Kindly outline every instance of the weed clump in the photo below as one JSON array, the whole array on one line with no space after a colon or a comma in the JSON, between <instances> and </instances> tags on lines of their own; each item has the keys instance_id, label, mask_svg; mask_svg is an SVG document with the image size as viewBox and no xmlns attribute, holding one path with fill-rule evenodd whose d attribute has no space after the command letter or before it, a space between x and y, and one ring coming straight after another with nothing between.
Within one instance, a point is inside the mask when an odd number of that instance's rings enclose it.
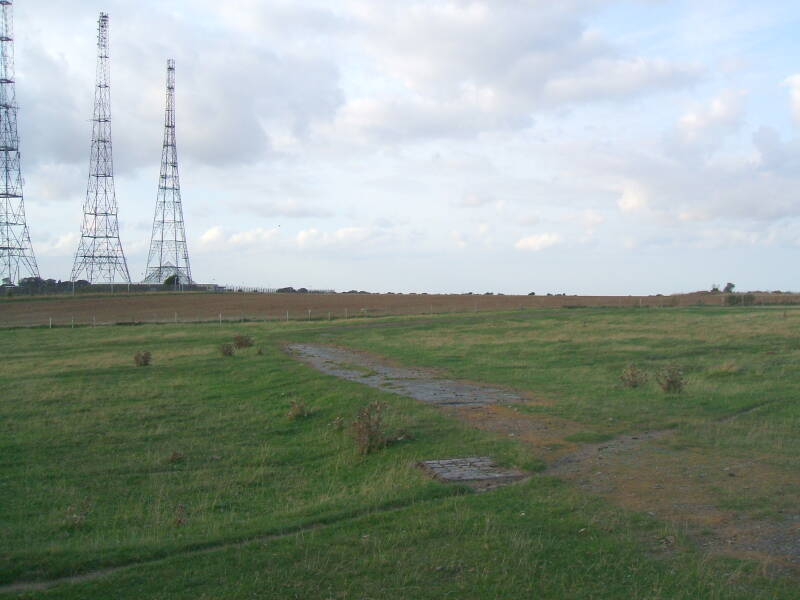
<instances>
[{"instance_id":1,"label":"weed clump","mask_svg":"<svg viewBox=\"0 0 800 600\"><path fill-rule=\"evenodd\" d=\"M671 393L675 394L680 393L684 390L686 383L686 379L683 372L678 366L670 365L661 370L656 376L656 380L658 384L665 393Z\"/></svg>"},{"instance_id":2,"label":"weed clump","mask_svg":"<svg viewBox=\"0 0 800 600\"><path fill-rule=\"evenodd\" d=\"M186 457L184 453L176 451L173 451L171 455L168 457L167 461L172 464L180 463L180 462L184 461Z\"/></svg>"},{"instance_id":3,"label":"weed clump","mask_svg":"<svg viewBox=\"0 0 800 600\"><path fill-rule=\"evenodd\" d=\"M644 386L648 380L648 376L646 372L633 364L628 364L623 370L620 376L620 380L625 387L632 388L638 388Z\"/></svg>"},{"instance_id":4,"label":"weed clump","mask_svg":"<svg viewBox=\"0 0 800 600\"><path fill-rule=\"evenodd\" d=\"M81 528L85 523L88 516L91 511L91 504L88 498L83 500L78 505L71 505L67 508L65 516L65 523L67 528L74 529Z\"/></svg>"},{"instance_id":5,"label":"weed clump","mask_svg":"<svg viewBox=\"0 0 800 600\"><path fill-rule=\"evenodd\" d=\"M291 420L295 420L311 416L312 412L304 401L292 400L290 408L286 416Z\"/></svg>"},{"instance_id":6,"label":"weed clump","mask_svg":"<svg viewBox=\"0 0 800 600\"><path fill-rule=\"evenodd\" d=\"M143 351L137 352L134 356L134 362L137 367L143 367L151 365L152 356L149 351Z\"/></svg>"},{"instance_id":7,"label":"weed clump","mask_svg":"<svg viewBox=\"0 0 800 600\"><path fill-rule=\"evenodd\" d=\"M220 346L220 351L222 355L230 357L235 355L235 348L234 344L229 343L225 343Z\"/></svg>"},{"instance_id":8,"label":"weed clump","mask_svg":"<svg viewBox=\"0 0 800 600\"><path fill-rule=\"evenodd\" d=\"M236 335L233 340L233 344L236 349L240 349L252 347L254 345L254 341L252 337L243 335Z\"/></svg>"},{"instance_id":9,"label":"weed clump","mask_svg":"<svg viewBox=\"0 0 800 600\"><path fill-rule=\"evenodd\" d=\"M383 416L386 406L384 403L376 401L367 405L360 410L355 420L352 424L352 432L360 454L366 455L386 447L389 443L389 437L386 431Z\"/></svg>"},{"instance_id":10,"label":"weed clump","mask_svg":"<svg viewBox=\"0 0 800 600\"><path fill-rule=\"evenodd\" d=\"M188 512L185 505L179 504L176 509L175 514L174 523L176 527L180 527L188 523Z\"/></svg>"}]
</instances>

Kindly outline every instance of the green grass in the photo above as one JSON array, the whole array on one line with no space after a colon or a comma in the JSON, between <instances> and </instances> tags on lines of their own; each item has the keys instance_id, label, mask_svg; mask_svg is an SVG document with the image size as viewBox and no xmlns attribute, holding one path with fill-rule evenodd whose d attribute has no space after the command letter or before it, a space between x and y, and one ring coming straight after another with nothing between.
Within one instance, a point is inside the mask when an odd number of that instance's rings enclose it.
<instances>
[{"instance_id":1,"label":"green grass","mask_svg":"<svg viewBox=\"0 0 800 600\"><path fill-rule=\"evenodd\" d=\"M117 566L134 565L100 579L27 594L31 598L448 598L452 597L553 598L791 598L793 589L786 581L760 579L754 564L703 559L688 539L667 552L657 541L670 531L653 519L614 508L549 477L538 476L522 484L482 495L430 481L414 464L421 459L490 454L504 464L535 470L541 460L516 441L473 430L429 406L383 391L325 376L289 358L280 350L285 341L322 339L384 354L406 364L430 366L454 376L530 390L553 401L545 410L587 423L583 441L601 441L609 417L619 429L680 423L683 443L719 451L765 452L765 440L778 441L768 454L779 468L797 454L797 405L779 401L796 393L797 380L789 377L800 350L778 312L730 308L724 311L545 311L491 316L377 320L357 329L317 323L159 326L0 331L0 540L0 583L43 580ZM362 405L379 399L390 405L389 426L412 431L414 438L361 458L348 432L330 425L339 416L349 423ZM616 384L621 367L634 360L649 368L692 357L687 394L668 398L654 387L632 392ZM249 347L230 359L219 355L219 345L240 332L254 337L264 355ZM314 414L302 420L286 417L292 400L304 401ZM700 426L758 405L763 407L709 431ZM744 368L723 377L704 374L731 359ZM135 368L132 356L142 349L154 354L151 367ZM727 427L743 435L744 449L735 446ZM740 334L717 335L729 325Z\"/></svg>"}]
</instances>

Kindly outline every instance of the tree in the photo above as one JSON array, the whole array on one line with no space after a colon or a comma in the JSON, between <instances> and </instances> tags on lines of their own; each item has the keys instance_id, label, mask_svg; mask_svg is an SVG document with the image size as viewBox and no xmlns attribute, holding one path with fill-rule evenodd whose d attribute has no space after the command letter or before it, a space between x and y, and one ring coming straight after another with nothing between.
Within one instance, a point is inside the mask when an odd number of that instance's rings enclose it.
<instances>
[{"instance_id":1,"label":"tree","mask_svg":"<svg viewBox=\"0 0 800 600\"><path fill-rule=\"evenodd\" d=\"M179 276L176 274L172 274L174 275L171 275L165 279L163 285L169 287L177 287L177 286L179 282Z\"/></svg>"},{"instance_id":2,"label":"tree","mask_svg":"<svg viewBox=\"0 0 800 600\"><path fill-rule=\"evenodd\" d=\"M735 287L735 283L728 282L725 286L723 290L724 293L729 293L727 294L733 293Z\"/></svg>"}]
</instances>

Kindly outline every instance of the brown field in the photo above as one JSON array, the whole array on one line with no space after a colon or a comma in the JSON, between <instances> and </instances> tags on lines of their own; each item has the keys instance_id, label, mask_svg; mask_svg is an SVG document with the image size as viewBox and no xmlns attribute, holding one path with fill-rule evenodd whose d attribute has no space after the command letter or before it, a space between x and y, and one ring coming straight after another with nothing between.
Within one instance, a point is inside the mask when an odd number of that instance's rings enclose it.
<instances>
[{"instance_id":1,"label":"brown field","mask_svg":"<svg viewBox=\"0 0 800 600\"><path fill-rule=\"evenodd\" d=\"M725 295L701 293L664 296L552 296L376 294L185 293L180 294L153 293L74 297L0 298L0 327L48 326L59 326L125 323L192 322L210 321L339 319L377 316L498 311L532 308L584 307L668 307L701 305L720 306L725 304ZM755 294L756 304L785 304L800 303L800 294Z\"/></svg>"}]
</instances>

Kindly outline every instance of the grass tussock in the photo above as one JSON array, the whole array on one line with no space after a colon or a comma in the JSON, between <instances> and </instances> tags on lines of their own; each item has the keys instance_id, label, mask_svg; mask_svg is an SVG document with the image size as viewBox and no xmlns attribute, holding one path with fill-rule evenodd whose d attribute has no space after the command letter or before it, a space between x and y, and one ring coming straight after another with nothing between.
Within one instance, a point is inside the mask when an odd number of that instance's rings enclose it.
<instances>
[{"instance_id":1,"label":"grass tussock","mask_svg":"<svg viewBox=\"0 0 800 600\"><path fill-rule=\"evenodd\" d=\"M358 450L361 455L367 455L382 449L388 445L389 439L384 421L384 413L386 409L386 404L382 402L377 401L364 406L359 412L352 424L352 433L356 443Z\"/></svg>"},{"instance_id":2,"label":"grass tussock","mask_svg":"<svg viewBox=\"0 0 800 600\"><path fill-rule=\"evenodd\" d=\"M236 349L241 349L248 348L254 346L254 340L252 337L244 335L236 335L233 339L233 344Z\"/></svg>"},{"instance_id":3,"label":"grass tussock","mask_svg":"<svg viewBox=\"0 0 800 600\"><path fill-rule=\"evenodd\" d=\"M648 382L648 374L643 370L639 368L634 364L631 363L624 368L620 376L620 380L624 387L631 388L637 388L642 387Z\"/></svg>"},{"instance_id":4,"label":"grass tussock","mask_svg":"<svg viewBox=\"0 0 800 600\"><path fill-rule=\"evenodd\" d=\"M665 393L674 394L678 394L684 391L687 381L682 369L675 365L669 365L661 370L656 376L656 380L659 386Z\"/></svg>"},{"instance_id":5,"label":"grass tussock","mask_svg":"<svg viewBox=\"0 0 800 600\"><path fill-rule=\"evenodd\" d=\"M236 351L234 344L229 343L225 343L220 346L220 351L222 355L227 357L231 357L235 355Z\"/></svg>"},{"instance_id":6,"label":"grass tussock","mask_svg":"<svg viewBox=\"0 0 800 600\"><path fill-rule=\"evenodd\" d=\"M291 420L295 420L308 418L312 415L312 411L304 401L300 400L292 400L290 407L286 415Z\"/></svg>"},{"instance_id":7,"label":"grass tussock","mask_svg":"<svg viewBox=\"0 0 800 600\"><path fill-rule=\"evenodd\" d=\"M152 356L151 352L147 351L139 351L134 356L134 362L137 367L142 367L149 366L152 360Z\"/></svg>"},{"instance_id":8,"label":"grass tussock","mask_svg":"<svg viewBox=\"0 0 800 600\"><path fill-rule=\"evenodd\" d=\"M387 447L391 444L413 439L412 433L404 429L390 432L385 420L387 405L379 400L364 406L358 413L356 418L353 422L351 428L359 454L367 455Z\"/></svg>"}]
</instances>

